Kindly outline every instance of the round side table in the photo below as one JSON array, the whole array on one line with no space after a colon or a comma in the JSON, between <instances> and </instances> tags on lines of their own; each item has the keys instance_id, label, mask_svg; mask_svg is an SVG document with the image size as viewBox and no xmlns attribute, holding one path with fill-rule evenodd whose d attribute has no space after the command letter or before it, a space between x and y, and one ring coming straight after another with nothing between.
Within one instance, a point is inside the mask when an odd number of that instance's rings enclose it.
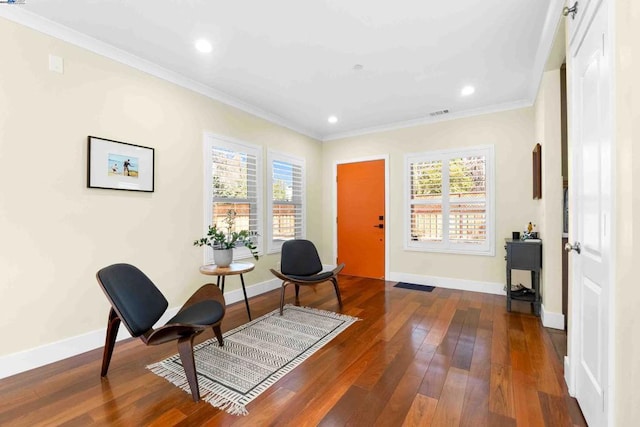
<instances>
[{"instance_id":1,"label":"round side table","mask_svg":"<svg viewBox=\"0 0 640 427\"><path fill-rule=\"evenodd\" d=\"M244 295L245 303L250 322L252 320L245 285L243 275L243 273L252 271L255 267L254 263L246 262L231 263L228 267L219 267L214 264L210 264L204 265L199 268L200 273L207 275L217 276L217 285L224 294L225 280L226 276L239 275L241 280L242 290Z\"/></svg>"}]
</instances>

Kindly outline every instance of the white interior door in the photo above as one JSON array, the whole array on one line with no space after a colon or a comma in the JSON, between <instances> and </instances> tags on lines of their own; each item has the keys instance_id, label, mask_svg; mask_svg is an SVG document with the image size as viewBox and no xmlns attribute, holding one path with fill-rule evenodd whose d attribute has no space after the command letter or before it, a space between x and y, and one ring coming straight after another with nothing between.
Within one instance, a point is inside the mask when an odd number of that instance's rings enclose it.
<instances>
[{"instance_id":1,"label":"white interior door","mask_svg":"<svg viewBox=\"0 0 640 427\"><path fill-rule=\"evenodd\" d=\"M570 242L580 244L580 251L572 251L570 256L572 269L572 311L570 317L570 360L575 394L586 420L590 426L607 426L608 403L607 398L609 347L609 294L611 262L611 229L610 225L611 209L611 77L607 1L592 0L583 19L583 28L578 29L580 35L573 40L571 51L572 63L572 136L571 143L573 167L571 179L573 203L573 225L570 231Z\"/></svg>"}]
</instances>

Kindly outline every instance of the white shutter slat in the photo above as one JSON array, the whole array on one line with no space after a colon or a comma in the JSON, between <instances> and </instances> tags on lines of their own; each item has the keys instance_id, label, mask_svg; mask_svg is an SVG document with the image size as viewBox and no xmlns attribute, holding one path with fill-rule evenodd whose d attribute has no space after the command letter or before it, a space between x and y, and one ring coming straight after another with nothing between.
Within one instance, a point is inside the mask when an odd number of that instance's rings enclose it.
<instances>
[{"instance_id":1,"label":"white shutter slat","mask_svg":"<svg viewBox=\"0 0 640 427\"><path fill-rule=\"evenodd\" d=\"M487 215L485 202L486 198L486 160L484 156L470 156L468 157L457 157L449 160L449 216L448 220L449 234L449 241L455 244L483 244L487 238Z\"/></svg>"},{"instance_id":2,"label":"white shutter slat","mask_svg":"<svg viewBox=\"0 0 640 427\"><path fill-rule=\"evenodd\" d=\"M304 211L303 206L304 176L303 163L287 157L271 153L269 161L271 189L270 212L271 219L270 230L270 245L271 251L278 251L283 241L304 237Z\"/></svg>"},{"instance_id":3,"label":"white shutter slat","mask_svg":"<svg viewBox=\"0 0 640 427\"><path fill-rule=\"evenodd\" d=\"M494 152L491 146L455 150L447 150L410 154L405 156L406 191L405 248L411 250L491 255L495 253L494 185Z\"/></svg>"},{"instance_id":4,"label":"white shutter slat","mask_svg":"<svg viewBox=\"0 0 640 427\"><path fill-rule=\"evenodd\" d=\"M223 228L225 227L224 219L230 209L235 210L237 215L235 225L236 230L246 229L259 235L257 180L257 154L239 145L234 151L233 149L214 146L212 150L213 209L212 222Z\"/></svg>"},{"instance_id":5,"label":"white shutter slat","mask_svg":"<svg viewBox=\"0 0 640 427\"><path fill-rule=\"evenodd\" d=\"M418 205L411 205L411 224L410 237L412 241L433 242L438 242L442 241L443 237L442 205L438 204L420 204Z\"/></svg>"},{"instance_id":6,"label":"white shutter slat","mask_svg":"<svg viewBox=\"0 0 640 427\"><path fill-rule=\"evenodd\" d=\"M486 160L484 156L475 156L471 157L460 157L449 159L449 197L452 199L460 199L471 200L469 199L484 200L486 197Z\"/></svg>"},{"instance_id":7,"label":"white shutter slat","mask_svg":"<svg viewBox=\"0 0 640 427\"><path fill-rule=\"evenodd\" d=\"M451 242L464 243L480 244L485 242L487 238L486 224L487 220L485 203L475 203L457 204L451 203L449 213L449 238Z\"/></svg>"},{"instance_id":8,"label":"white shutter slat","mask_svg":"<svg viewBox=\"0 0 640 427\"><path fill-rule=\"evenodd\" d=\"M440 199L442 196L442 168L443 164L441 160L435 160L431 161L422 161L412 163L410 167L410 175L411 199L416 200Z\"/></svg>"}]
</instances>

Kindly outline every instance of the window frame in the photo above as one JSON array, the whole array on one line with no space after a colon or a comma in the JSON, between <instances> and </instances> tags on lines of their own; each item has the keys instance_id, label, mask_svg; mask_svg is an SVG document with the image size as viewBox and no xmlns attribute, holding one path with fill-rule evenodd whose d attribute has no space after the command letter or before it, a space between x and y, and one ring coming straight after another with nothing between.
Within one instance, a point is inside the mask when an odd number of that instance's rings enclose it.
<instances>
[{"instance_id":1,"label":"window frame","mask_svg":"<svg viewBox=\"0 0 640 427\"><path fill-rule=\"evenodd\" d=\"M244 152L255 156L256 160L255 182L256 194L256 229L257 235L256 244L259 255L264 255L263 246L263 236L264 232L263 219L263 191L264 187L263 170L263 147L229 137L206 132L204 134L203 154L204 168L203 184L204 198L204 234L207 231L213 216L213 208L214 198L211 190L212 186L213 163L212 160L212 150L217 147L238 152ZM243 260L253 258L253 256L248 248L243 247L236 247L233 252L233 261ZM213 264L213 250L208 246L204 248L204 260L205 264Z\"/></svg>"},{"instance_id":2,"label":"window frame","mask_svg":"<svg viewBox=\"0 0 640 427\"><path fill-rule=\"evenodd\" d=\"M267 253L271 254L281 252L281 248L284 240L274 241L273 234L273 162L278 161L292 164L301 168L301 180L300 185L301 189L300 202L301 221L300 228L301 231L300 236L295 236L295 238L306 238L306 163L304 158L290 155L274 150L268 150L267 155L267 173L266 180L267 202L267 225L266 229L267 239L266 238ZM297 206L297 204L292 202L291 205Z\"/></svg>"},{"instance_id":3,"label":"window frame","mask_svg":"<svg viewBox=\"0 0 640 427\"><path fill-rule=\"evenodd\" d=\"M439 150L405 154L404 173L404 183L405 187L404 196L404 250L413 251L490 256L495 256L496 231L495 226L495 154L493 145L486 145L464 148ZM487 238L484 244L478 245L461 242L450 242L449 237L449 213L451 204L449 198L448 167L450 159L472 157L475 156L485 156L485 181L486 195L485 199L486 219L486 232ZM443 194L441 199L442 209L442 219L443 237L441 242L421 242L411 240L411 207L413 203L411 197L411 164L419 162L429 162L431 161L442 161Z\"/></svg>"}]
</instances>

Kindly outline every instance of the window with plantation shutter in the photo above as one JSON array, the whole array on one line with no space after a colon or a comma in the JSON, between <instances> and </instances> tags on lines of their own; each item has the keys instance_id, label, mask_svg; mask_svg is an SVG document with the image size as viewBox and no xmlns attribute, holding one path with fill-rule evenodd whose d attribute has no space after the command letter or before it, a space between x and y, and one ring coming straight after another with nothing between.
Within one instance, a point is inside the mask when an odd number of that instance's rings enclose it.
<instances>
[{"instance_id":1,"label":"window with plantation shutter","mask_svg":"<svg viewBox=\"0 0 640 427\"><path fill-rule=\"evenodd\" d=\"M223 229L227 228L224 221L229 210L234 210L236 214L235 231L248 230L253 234L257 234L257 245L260 252L263 231L261 218L262 202L261 193L262 189L261 170L262 161L261 148L256 146L222 137L206 134L205 141L205 168L206 210L205 226L216 224ZM237 247L234 251L234 259L239 259L252 257L250 251L244 247Z\"/></svg>"},{"instance_id":2,"label":"window with plantation shutter","mask_svg":"<svg viewBox=\"0 0 640 427\"><path fill-rule=\"evenodd\" d=\"M304 185L304 160L271 151L268 154L267 188L268 208L267 234L268 238L268 252L278 252L281 248L283 241L305 237Z\"/></svg>"},{"instance_id":3,"label":"window with plantation shutter","mask_svg":"<svg viewBox=\"0 0 640 427\"><path fill-rule=\"evenodd\" d=\"M406 217L405 248L411 250L417 250L495 255L495 248L493 200L493 147L482 147L463 150L442 151L411 154L406 156L407 213Z\"/></svg>"}]
</instances>

